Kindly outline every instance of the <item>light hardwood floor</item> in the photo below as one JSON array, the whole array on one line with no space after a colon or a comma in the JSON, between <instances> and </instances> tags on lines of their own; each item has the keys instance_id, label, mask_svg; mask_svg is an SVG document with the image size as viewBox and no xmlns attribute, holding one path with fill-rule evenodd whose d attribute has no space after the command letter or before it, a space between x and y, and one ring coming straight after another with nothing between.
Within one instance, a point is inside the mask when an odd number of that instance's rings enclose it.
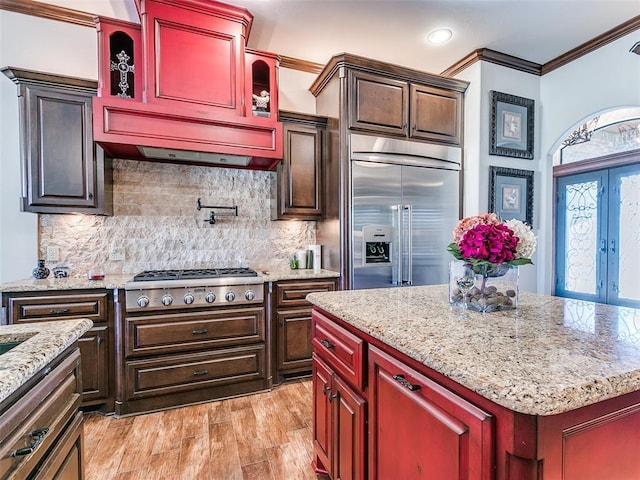
<instances>
[{"instance_id":1,"label":"light hardwood floor","mask_svg":"<svg viewBox=\"0 0 640 480\"><path fill-rule=\"evenodd\" d=\"M312 413L311 380L289 382L276 387L270 392L119 419L92 414L86 416L84 427L85 464L86 480L290 480L323 479L315 475L310 465L312 458Z\"/></svg>"}]
</instances>

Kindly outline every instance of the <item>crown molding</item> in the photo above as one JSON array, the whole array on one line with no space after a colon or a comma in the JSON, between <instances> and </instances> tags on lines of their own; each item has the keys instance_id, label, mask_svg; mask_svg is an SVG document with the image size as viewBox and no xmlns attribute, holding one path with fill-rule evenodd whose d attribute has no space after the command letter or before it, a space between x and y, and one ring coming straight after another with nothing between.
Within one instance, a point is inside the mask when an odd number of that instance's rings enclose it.
<instances>
[{"instance_id":1,"label":"crown molding","mask_svg":"<svg viewBox=\"0 0 640 480\"><path fill-rule=\"evenodd\" d=\"M94 14L48 4L31 0L0 0L0 10L5 10L34 16L88 27L95 28L94 18Z\"/></svg>"},{"instance_id":2,"label":"crown molding","mask_svg":"<svg viewBox=\"0 0 640 480\"><path fill-rule=\"evenodd\" d=\"M323 69L324 65L317 63L296 58L282 55L280 55L280 67L311 73L315 74L319 74Z\"/></svg>"},{"instance_id":3,"label":"crown molding","mask_svg":"<svg viewBox=\"0 0 640 480\"><path fill-rule=\"evenodd\" d=\"M457 62L441 73L444 76L452 77L479 61L485 61L510 68L535 75L541 76L542 65L510 55L486 48L482 48L475 50L465 57Z\"/></svg>"},{"instance_id":4,"label":"crown molding","mask_svg":"<svg viewBox=\"0 0 640 480\"><path fill-rule=\"evenodd\" d=\"M542 66L542 75L550 72L602 47L607 44L616 40L640 28L640 15L639 15L596 37L569 51L549 61Z\"/></svg>"}]
</instances>

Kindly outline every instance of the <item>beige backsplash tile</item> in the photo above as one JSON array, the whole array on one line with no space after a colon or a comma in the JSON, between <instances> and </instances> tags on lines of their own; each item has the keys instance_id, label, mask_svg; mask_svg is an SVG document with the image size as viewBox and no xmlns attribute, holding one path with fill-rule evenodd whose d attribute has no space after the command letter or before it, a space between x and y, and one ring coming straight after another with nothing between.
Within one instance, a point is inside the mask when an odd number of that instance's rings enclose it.
<instances>
[{"instance_id":1,"label":"beige backsplash tile","mask_svg":"<svg viewBox=\"0 0 640 480\"><path fill-rule=\"evenodd\" d=\"M60 253L60 262L47 262L47 266L68 265L71 276L83 276L91 266L103 265L107 274L135 274L145 269L216 267L248 265L256 268L273 269L287 267L290 253L315 243L315 221L270 221L270 172L120 160L114 160L114 215L109 217L86 215L39 215L39 242L41 258L46 258L47 246L58 246ZM205 205L238 206L238 217L216 216L215 226L205 222L209 215L209 209L196 210L197 197ZM125 247L126 258L125 262L108 260L111 247Z\"/></svg>"}]
</instances>

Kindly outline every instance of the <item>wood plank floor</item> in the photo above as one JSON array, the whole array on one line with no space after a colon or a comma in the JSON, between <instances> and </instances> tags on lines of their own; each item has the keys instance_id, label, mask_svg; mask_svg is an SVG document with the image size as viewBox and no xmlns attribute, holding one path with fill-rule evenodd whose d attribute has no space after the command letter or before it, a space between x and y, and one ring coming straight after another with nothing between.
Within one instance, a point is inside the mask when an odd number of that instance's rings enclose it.
<instances>
[{"instance_id":1,"label":"wood plank floor","mask_svg":"<svg viewBox=\"0 0 640 480\"><path fill-rule=\"evenodd\" d=\"M312 411L311 380L299 380L277 386L270 392L119 419L91 413L85 417L84 434L86 480L313 480L325 478L315 475L310 465L312 458Z\"/></svg>"}]
</instances>

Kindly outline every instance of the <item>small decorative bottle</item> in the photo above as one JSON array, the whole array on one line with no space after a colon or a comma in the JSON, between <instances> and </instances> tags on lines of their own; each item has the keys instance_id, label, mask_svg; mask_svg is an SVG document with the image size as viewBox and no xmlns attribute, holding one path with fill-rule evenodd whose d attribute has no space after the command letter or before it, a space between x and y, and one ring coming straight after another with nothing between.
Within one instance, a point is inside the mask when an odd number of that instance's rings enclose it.
<instances>
[{"instance_id":1,"label":"small decorative bottle","mask_svg":"<svg viewBox=\"0 0 640 480\"><path fill-rule=\"evenodd\" d=\"M36 279L45 279L49 276L50 272L50 271L45 265L45 260L41 259L39 260L38 261L38 265L32 272L32 276Z\"/></svg>"}]
</instances>

